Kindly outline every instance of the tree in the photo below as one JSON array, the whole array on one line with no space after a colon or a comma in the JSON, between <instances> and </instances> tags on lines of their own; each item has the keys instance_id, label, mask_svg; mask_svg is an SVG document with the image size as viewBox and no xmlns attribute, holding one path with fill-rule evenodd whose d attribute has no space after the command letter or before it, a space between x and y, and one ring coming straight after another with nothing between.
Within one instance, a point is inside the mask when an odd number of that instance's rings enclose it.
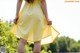
<instances>
[{"instance_id":1,"label":"tree","mask_svg":"<svg viewBox=\"0 0 80 53\"><path fill-rule=\"evenodd\" d=\"M59 47L57 41L54 42L49 44L48 51L51 50L51 52L58 52L59 51Z\"/></svg>"}]
</instances>

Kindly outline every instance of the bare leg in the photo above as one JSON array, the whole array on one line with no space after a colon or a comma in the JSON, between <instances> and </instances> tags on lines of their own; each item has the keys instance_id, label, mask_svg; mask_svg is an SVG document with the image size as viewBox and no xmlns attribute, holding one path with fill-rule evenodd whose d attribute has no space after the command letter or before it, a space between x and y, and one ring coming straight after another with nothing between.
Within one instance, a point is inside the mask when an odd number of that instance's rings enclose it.
<instances>
[{"instance_id":1,"label":"bare leg","mask_svg":"<svg viewBox=\"0 0 80 53\"><path fill-rule=\"evenodd\" d=\"M36 53L40 53L41 47L41 41L36 42L34 43L34 47L33 52Z\"/></svg>"},{"instance_id":2,"label":"bare leg","mask_svg":"<svg viewBox=\"0 0 80 53\"><path fill-rule=\"evenodd\" d=\"M21 38L20 39L18 49L18 53L24 53L24 49L26 42L27 41Z\"/></svg>"}]
</instances>

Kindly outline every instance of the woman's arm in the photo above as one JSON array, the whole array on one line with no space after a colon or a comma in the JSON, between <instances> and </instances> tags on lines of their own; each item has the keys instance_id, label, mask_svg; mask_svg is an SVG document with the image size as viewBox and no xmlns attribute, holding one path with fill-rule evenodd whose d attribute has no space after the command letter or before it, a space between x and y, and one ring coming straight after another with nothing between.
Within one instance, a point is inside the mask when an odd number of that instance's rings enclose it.
<instances>
[{"instance_id":1,"label":"woman's arm","mask_svg":"<svg viewBox=\"0 0 80 53\"><path fill-rule=\"evenodd\" d=\"M18 0L17 2L16 11L15 20L14 18L14 22L16 25L19 17L19 12L21 7L22 1L23 0Z\"/></svg>"},{"instance_id":2,"label":"woman's arm","mask_svg":"<svg viewBox=\"0 0 80 53\"><path fill-rule=\"evenodd\" d=\"M49 20L48 15L47 9L47 5L45 0L41 0L41 7L44 14L48 23L48 25L52 25L52 21Z\"/></svg>"},{"instance_id":3,"label":"woman's arm","mask_svg":"<svg viewBox=\"0 0 80 53\"><path fill-rule=\"evenodd\" d=\"M46 19L49 20L47 10L47 5L45 0L41 0L41 6L42 10L45 15Z\"/></svg>"},{"instance_id":4,"label":"woman's arm","mask_svg":"<svg viewBox=\"0 0 80 53\"><path fill-rule=\"evenodd\" d=\"M17 2L16 11L16 16L18 16L21 6L22 2L22 0L18 0Z\"/></svg>"}]
</instances>

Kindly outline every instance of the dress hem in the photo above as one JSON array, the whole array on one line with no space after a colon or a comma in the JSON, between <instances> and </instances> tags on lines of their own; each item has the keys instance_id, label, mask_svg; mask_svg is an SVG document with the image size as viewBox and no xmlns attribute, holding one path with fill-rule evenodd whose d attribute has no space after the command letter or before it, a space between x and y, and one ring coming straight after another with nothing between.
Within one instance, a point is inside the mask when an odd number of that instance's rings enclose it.
<instances>
[{"instance_id":1,"label":"dress hem","mask_svg":"<svg viewBox=\"0 0 80 53\"><path fill-rule=\"evenodd\" d=\"M43 39L50 37L49 36L49 35L40 39L41 40L34 41L29 40L27 41L28 40L22 37L20 37L13 33L15 37L20 39L21 38L25 39L26 41L31 43L37 42L42 40ZM43 43L40 45L43 45L51 43L55 41L59 35L60 34L53 26L52 28L58 33L54 39L52 37L52 41L48 43Z\"/></svg>"}]
</instances>

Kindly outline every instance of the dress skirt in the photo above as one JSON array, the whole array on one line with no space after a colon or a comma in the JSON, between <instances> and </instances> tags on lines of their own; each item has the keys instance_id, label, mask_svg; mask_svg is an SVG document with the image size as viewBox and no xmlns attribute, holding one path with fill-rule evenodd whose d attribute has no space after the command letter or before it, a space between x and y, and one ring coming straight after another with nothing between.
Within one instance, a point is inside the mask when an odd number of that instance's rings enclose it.
<instances>
[{"instance_id":1,"label":"dress skirt","mask_svg":"<svg viewBox=\"0 0 80 53\"><path fill-rule=\"evenodd\" d=\"M38 0L34 0L36 1L32 4L30 4L26 2L25 3L22 9L19 14L19 18L17 22L17 24L13 24L13 26L11 28L11 32L18 38L22 38L26 40L28 41L26 42L30 42L33 43L39 41L41 41L41 44L47 44L53 42L56 38L57 40L57 38L59 34L59 33L52 25L48 25L48 23L47 23L45 15L43 13Z\"/></svg>"}]
</instances>

